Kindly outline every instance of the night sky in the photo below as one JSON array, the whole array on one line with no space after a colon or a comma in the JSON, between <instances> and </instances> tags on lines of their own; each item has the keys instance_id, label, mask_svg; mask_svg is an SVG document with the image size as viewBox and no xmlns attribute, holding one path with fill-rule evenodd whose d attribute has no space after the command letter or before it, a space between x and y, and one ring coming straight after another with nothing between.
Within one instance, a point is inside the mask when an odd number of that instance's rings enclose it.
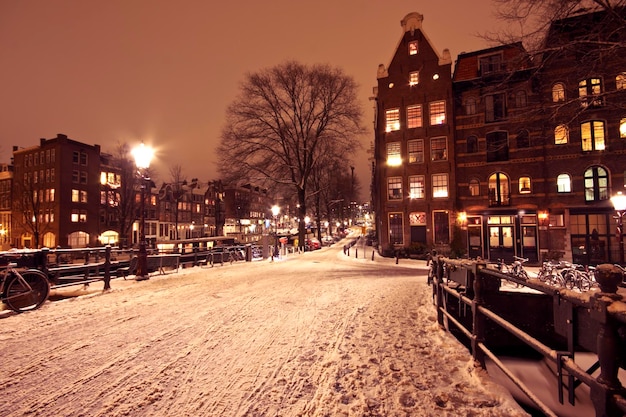
<instances>
[{"instance_id":1,"label":"night sky","mask_svg":"<svg viewBox=\"0 0 626 417\"><path fill-rule=\"evenodd\" d=\"M0 0L0 162L9 162L13 144L22 147L36 146L41 138L52 138L61 132L81 142L101 145L104 152L113 152L118 142L128 142L132 146L142 141L157 148L157 159L152 163L161 180L169 180L169 167L180 164L185 177L205 181L217 178L215 151L223 123L226 106L232 102L246 73L273 66L291 59L309 64L327 63L341 68L359 84L368 134L361 139L366 150L373 140L373 102L368 100L375 84L378 64L388 65L402 34L400 20L411 11L424 14L423 29L440 54L447 47L454 62L458 54L492 46L477 36L501 24L493 16L491 0L425 2L402 0L318 0L306 3L292 0L241 1L180 0ZM357 155L356 172L366 197L371 179L364 151Z\"/></svg>"}]
</instances>

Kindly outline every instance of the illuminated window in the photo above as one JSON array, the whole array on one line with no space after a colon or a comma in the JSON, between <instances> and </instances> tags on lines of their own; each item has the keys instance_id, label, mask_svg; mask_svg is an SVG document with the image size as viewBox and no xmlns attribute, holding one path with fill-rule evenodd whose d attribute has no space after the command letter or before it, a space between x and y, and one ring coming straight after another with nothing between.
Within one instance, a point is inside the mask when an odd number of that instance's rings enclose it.
<instances>
[{"instance_id":1,"label":"illuminated window","mask_svg":"<svg viewBox=\"0 0 626 417\"><path fill-rule=\"evenodd\" d=\"M389 240L390 244L399 245L403 245L403 220L402 213L389 213Z\"/></svg>"},{"instance_id":2,"label":"illuminated window","mask_svg":"<svg viewBox=\"0 0 626 417\"><path fill-rule=\"evenodd\" d=\"M408 160L409 164L420 163L424 163L424 143L423 139L412 140L408 141L407 145L408 151Z\"/></svg>"},{"instance_id":3,"label":"illuminated window","mask_svg":"<svg viewBox=\"0 0 626 417\"><path fill-rule=\"evenodd\" d=\"M444 138L435 138L431 139L431 161L443 161L447 160L447 140L444 136Z\"/></svg>"},{"instance_id":4,"label":"illuminated window","mask_svg":"<svg viewBox=\"0 0 626 417\"><path fill-rule=\"evenodd\" d=\"M565 125L558 125L554 130L554 134L555 138L554 143L558 145L561 144L567 144L569 141L569 130L567 126Z\"/></svg>"},{"instance_id":5,"label":"illuminated window","mask_svg":"<svg viewBox=\"0 0 626 417\"><path fill-rule=\"evenodd\" d=\"M409 85L412 86L417 85L419 82L419 71L409 72Z\"/></svg>"},{"instance_id":6,"label":"illuminated window","mask_svg":"<svg viewBox=\"0 0 626 417\"><path fill-rule=\"evenodd\" d=\"M385 115L386 117L386 132L396 131L400 129L400 113L399 109L391 109L386 111Z\"/></svg>"},{"instance_id":7,"label":"illuminated window","mask_svg":"<svg viewBox=\"0 0 626 417\"><path fill-rule=\"evenodd\" d=\"M71 201L74 202L79 202L79 190L75 189L72 189L72 194Z\"/></svg>"},{"instance_id":8,"label":"illuminated window","mask_svg":"<svg viewBox=\"0 0 626 417\"><path fill-rule=\"evenodd\" d=\"M626 72L622 72L616 76L616 88L617 90L621 90L626 89Z\"/></svg>"},{"instance_id":9,"label":"illuminated window","mask_svg":"<svg viewBox=\"0 0 626 417\"><path fill-rule=\"evenodd\" d=\"M557 178L557 192L560 193L567 193L571 192L571 179L570 175L566 174L559 174Z\"/></svg>"},{"instance_id":10,"label":"illuminated window","mask_svg":"<svg viewBox=\"0 0 626 417\"><path fill-rule=\"evenodd\" d=\"M555 102L564 102L565 100L565 88L564 84L560 83L557 83L553 85L552 90L552 101Z\"/></svg>"},{"instance_id":11,"label":"illuminated window","mask_svg":"<svg viewBox=\"0 0 626 417\"><path fill-rule=\"evenodd\" d=\"M412 105L407 107L407 128L413 128L422 127L422 105Z\"/></svg>"},{"instance_id":12,"label":"illuminated window","mask_svg":"<svg viewBox=\"0 0 626 417\"><path fill-rule=\"evenodd\" d=\"M434 174L432 177L432 186L433 198L448 198L448 174Z\"/></svg>"},{"instance_id":13,"label":"illuminated window","mask_svg":"<svg viewBox=\"0 0 626 417\"><path fill-rule=\"evenodd\" d=\"M509 205L510 198L509 185L509 179L507 175L501 172L496 172L489 177L488 190L489 188L489 206L498 206Z\"/></svg>"},{"instance_id":14,"label":"illuminated window","mask_svg":"<svg viewBox=\"0 0 626 417\"><path fill-rule=\"evenodd\" d=\"M388 179L388 200L402 200L402 177L392 177Z\"/></svg>"},{"instance_id":15,"label":"illuminated window","mask_svg":"<svg viewBox=\"0 0 626 417\"><path fill-rule=\"evenodd\" d=\"M585 201L599 201L608 199L608 173L602 166L592 166L585 171L584 175L585 197Z\"/></svg>"},{"instance_id":16,"label":"illuminated window","mask_svg":"<svg viewBox=\"0 0 626 417\"><path fill-rule=\"evenodd\" d=\"M411 41L410 43L409 41L408 47L409 55L416 55L418 52L418 41Z\"/></svg>"},{"instance_id":17,"label":"illuminated window","mask_svg":"<svg viewBox=\"0 0 626 417\"><path fill-rule=\"evenodd\" d=\"M77 223L78 222L86 222L87 220L87 214L85 210L72 210L71 215L71 222Z\"/></svg>"},{"instance_id":18,"label":"illuminated window","mask_svg":"<svg viewBox=\"0 0 626 417\"><path fill-rule=\"evenodd\" d=\"M582 151L597 151L605 149L605 143L604 122L600 121L590 121L581 124Z\"/></svg>"},{"instance_id":19,"label":"illuminated window","mask_svg":"<svg viewBox=\"0 0 626 417\"><path fill-rule=\"evenodd\" d=\"M466 115L471 115L476 114L476 99L472 97L469 98L465 100L465 111Z\"/></svg>"},{"instance_id":20,"label":"illuminated window","mask_svg":"<svg viewBox=\"0 0 626 417\"><path fill-rule=\"evenodd\" d=\"M480 194L480 184L479 180L475 179L471 179L469 183L469 190L470 196L479 196Z\"/></svg>"},{"instance_id":21,"label":"illuminated window","mask_svg":"<svg viewBox=\"0 0 626 417\"><path fill-rule=\"evenodd\" d=\"M445 124L446 120L445 101L438 101L429 103L430 125L438 125Z\"/></svg>"},{"instance_id":22,"label":"illuminated window","mask_svg":"<svg viewBox=\"0 0 626 417\"><path fill-rule=\"evenodd\" d=\"M620 121L619 130L620 134L620 138L626 138L626 118L622 118Z\"/></svg>"},{"instance_id":23,"label":"illuminated window","mask_svg":"<svg viewBox=\"0 0 626 417\"><path fill-rule=\"evenodd\" d=\"M398 166L402 164L401 151L401 142L392 142L387 144L387 164L390 166Z\"/></svg>"},{"instance_id":24,"label":"illuminated window","mask_svg":"<svg viewBox=\"0 0 626 417\"><path fill-rule=\"evenodd\" d=\"M602 100L599 96L602 92L602 87L600 78L590 78L579 82L579 96L581 99L581 104L584 108L589 105L602 105Z\"/></svg>"},{"instance_id":25,"label":"illuminated window","mask_svg":"<svg viewBox=\"0 0 626 417\"><path fill-rule=\"evenodd\" d=\"M520 177L519 180L519 193L522 194L527 194L531 193L531 181L530 177Z\"/></svg>"},{"instance_id":26,"label":"illuminated window","mask_svg":"<svg viewBox=\"0 0 626 417\"><path fill-rule=\"evenodd\" d=\"M412 199L421 199L425 198L425 177L421 175L417 176L409 176L409 197Z\"/></svg>"}]
</instances>

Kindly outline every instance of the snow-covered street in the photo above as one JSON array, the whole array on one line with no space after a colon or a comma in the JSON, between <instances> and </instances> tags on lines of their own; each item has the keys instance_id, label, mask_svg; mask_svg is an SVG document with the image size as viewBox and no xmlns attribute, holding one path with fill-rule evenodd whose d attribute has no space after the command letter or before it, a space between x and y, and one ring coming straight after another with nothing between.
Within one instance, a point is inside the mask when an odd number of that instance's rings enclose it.
<instances>
[{"instance_id":1,"label":"snow-covered street","mask_svg":"<svg viewBox=\"0 0 626 417\"><path fill-rule=\"evenodd\" d=\"M243 262L211 268L190 268L141 282L112 280L112 292L101 293L102 284L91 284L92 295L47 303L39 310L27 313L1 315L0 415L6 416L330 416L527 416L504 389L491 382L485 372L475 367L470 355L460 343L437 325L424 262L401 260L397 266L393 260L348 257L336 246L275 261Z\"/></svg>"}]
</instances>

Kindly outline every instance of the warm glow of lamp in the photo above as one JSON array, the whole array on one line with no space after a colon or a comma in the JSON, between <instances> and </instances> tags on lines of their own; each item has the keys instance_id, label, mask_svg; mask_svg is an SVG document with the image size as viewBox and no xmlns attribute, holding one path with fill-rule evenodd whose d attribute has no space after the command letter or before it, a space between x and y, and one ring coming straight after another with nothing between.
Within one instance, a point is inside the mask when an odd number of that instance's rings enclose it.
<instances>
[{"instance_id":1,"label":"warm glow of lamp","mask_svg":"<svg viewBox=\"0 0 626 417\"><path fill-rule=\"evenodd\" d=\"M465 212L460 212L459 214L458 212L458 217L457 217L460 224L465 224L467 221L467 213Z\"/></svg>"},{"instance_id":2,"label":"warm glow of lamp","mask_svg":"<svg viewBox=\"0 0 626 417\"><path fill-rule=\"evenodd\" d=\"M620 191L621 192L617 192L617 194L612 197L611 198L611 202L613 205L616 211L620 212L621 211L625 211L626 209L626 195L625 195Z\"/></svg>"},{"instance_id":3,"label":"warm glow of lamp","mask_svg":"<svg viewBox=\"0 0 626 417\"><path fill-rule=\"evenodd\" d=\"M277 216L280 212L280 207L276 205L273 205L271 209L273 216Z\"/></svg>"},{"instance_id":4,"label":"warm glow of lamp","mask_svg":"<svg viewBox=\"0 0 626 417\"><path fill-rule=\"evenodd\" d=\"M151 147L147 146L142 142L139 146L135 147L131 152L132 155L135 161L135 163L138 169L145 169L149 168L152 159L154 155L154 151Z\"/></svg>"}]
</instances>

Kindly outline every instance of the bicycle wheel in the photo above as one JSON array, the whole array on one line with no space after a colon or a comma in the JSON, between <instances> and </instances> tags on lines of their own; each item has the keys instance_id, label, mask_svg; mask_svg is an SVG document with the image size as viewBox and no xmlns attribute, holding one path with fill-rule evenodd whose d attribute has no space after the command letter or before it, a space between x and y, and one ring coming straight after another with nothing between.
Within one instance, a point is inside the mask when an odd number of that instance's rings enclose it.
<instances>
[{"instance_id":1,"label":"bicycle wheel","mask_svg":"<svg viewBox=\"0 0 626 417\"><path fill-rule=\"evenodd\" d=\"M37 309L48 299L50 288L48 280L44 274L39 271L33 270L29 270L20 273L22 279L17 275L13 275L6 287L4 303L5 302L9 308L17 312L22 312Z\"/></svg>"}]
</instances>

